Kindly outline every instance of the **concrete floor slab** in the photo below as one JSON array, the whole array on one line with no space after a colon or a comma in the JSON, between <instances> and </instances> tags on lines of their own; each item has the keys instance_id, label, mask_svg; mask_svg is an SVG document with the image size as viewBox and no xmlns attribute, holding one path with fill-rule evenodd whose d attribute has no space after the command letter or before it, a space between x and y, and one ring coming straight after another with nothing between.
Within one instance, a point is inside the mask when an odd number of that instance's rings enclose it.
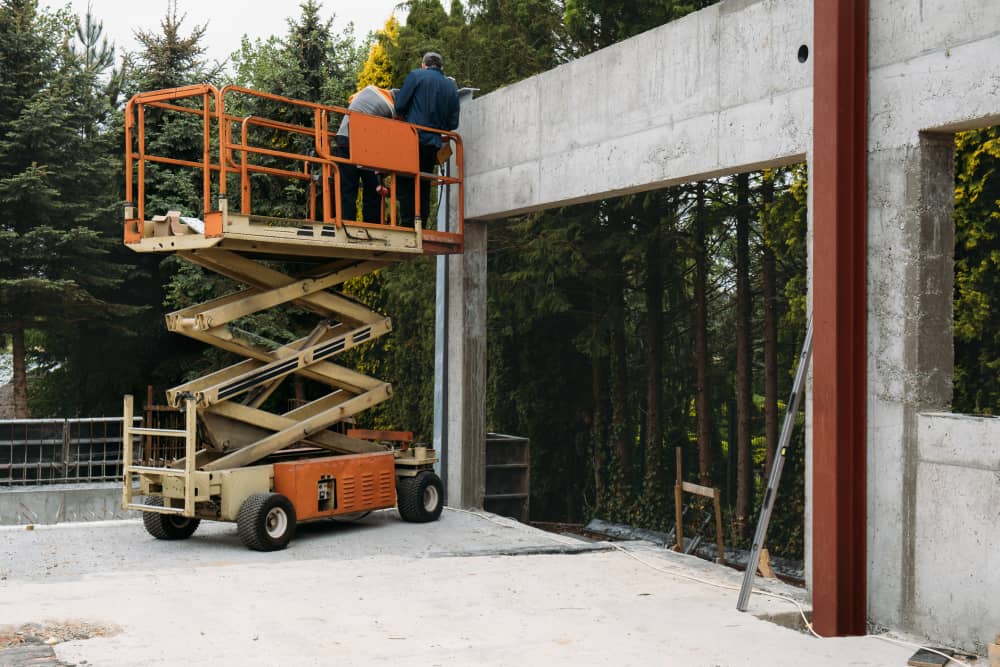
<instances>
[{"instance_id":1,"label":"concrete floor slab","mask_svg":"<svg viewBox=\"0 0 1000 667\"><path fill-rule=\"evenodd\" d=\"M117 635L56 644L56 656L68 663L100 665L577 665L904 665L912 651L868 638L819 640L759 619L755 615L794 612L790 603L754 596L748 615L735 611L736 592L709 585L738 586L741 573L644 543L617 543L627 551L543 532L505 519L448 511L434 524L417 525L400 522L394 511L384 511L351 525L307 525L285 551L259 554L242 548L232 524L204 524L190 541L163 542L151 539L136 520L0 530L0 626L39 622L86 622L122 628ZM801 597L801 591L778 584L777 590Z\"/></svg>"}]
</instances>

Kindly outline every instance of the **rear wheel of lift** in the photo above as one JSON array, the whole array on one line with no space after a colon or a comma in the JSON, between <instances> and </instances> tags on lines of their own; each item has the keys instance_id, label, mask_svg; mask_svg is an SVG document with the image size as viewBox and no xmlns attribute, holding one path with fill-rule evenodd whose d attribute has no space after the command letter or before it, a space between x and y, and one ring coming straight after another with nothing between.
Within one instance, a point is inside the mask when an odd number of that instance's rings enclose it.
<instances>
[{"instance_id":1,"label":"rear wheel of lift","mask_svg":"<svg viewBox=\"0 0 1000 667\"><path fill-rule=\"evenodd\" d=\"M179 540L189 538L195 531L200 523L199 519L147 511L142 516L143 524L148 533L157 539L168 540ZM164 506L162 497L152 496L146 498L145 504L160 507Z\"/></svg>"},{"instance_id":2,"label":"rear wheel of lift","mask_svg":"<svg viewBox=\"0 0 1000 667\"><path fill-rule=\"evenodd\" d=\"M271 551L284 549L294 536L296 525L296 514L292 503L283 495L275 493L261 493L249 496L240 507L237 518L238 533L243 544L248 548L259 551Z\"/></svg>"},{"instance_id":3,"label":"rear wheel of lift","mask_svg":"<svg viewBox=\"0 0 1000 667\"><path fill-rule=\"evenodd\" d=\"M421 472L415 477L400 477L397 486L397 505L400 516L404 521L419 523L434 521L438 519L443 509L444 501L443 485L441 479L434 472L427 470Z\"/></svg>"}]
</instances>

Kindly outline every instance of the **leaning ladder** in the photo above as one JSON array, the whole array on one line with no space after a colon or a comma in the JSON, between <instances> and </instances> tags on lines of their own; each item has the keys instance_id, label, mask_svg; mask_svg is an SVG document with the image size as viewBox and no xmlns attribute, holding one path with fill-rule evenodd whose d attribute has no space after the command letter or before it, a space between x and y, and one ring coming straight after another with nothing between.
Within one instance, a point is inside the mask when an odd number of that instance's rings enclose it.
<instances>
[{"instance_id":1,"label":"leaning ladder","mask_svg":"<svg viewBox=\"0 0 1000 667\"><path fill-rule=\"evenodd\" d=\"M795 420L804 390L805 381L812 349L813 324L810 318L791 393L787 404L786 412L779 440L778 455L774 460L767 488L765 492L760 515L738 600L737 610L746 611L762 549L773 510L777 491L791 438Z\"/></svg>"}]
</instances>

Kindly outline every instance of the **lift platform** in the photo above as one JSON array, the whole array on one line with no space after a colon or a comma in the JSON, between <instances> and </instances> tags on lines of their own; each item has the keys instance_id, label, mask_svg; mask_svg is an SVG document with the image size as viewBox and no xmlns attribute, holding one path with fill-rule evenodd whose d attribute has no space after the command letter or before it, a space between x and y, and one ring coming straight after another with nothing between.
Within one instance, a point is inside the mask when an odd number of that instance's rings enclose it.
<instances>
[{"instance_id":1,"label":"lift platform","mask_svg":"<svg viewBox=\"0 0 1000 667\"><path fill-rule=\"evenodd\" d=\"M391 384L335 363L336 356L391 332L391 320L361 304L343 290L344 283L393 263L427 255L459 253L463 250L462 144L458 134L438 131L451 158L432 174L419 171L418 135L419 126L232 86L196 85L135 95L126 107L126 178L125 245L139 253L169 253L244 286L231 293L167 314L166 328L239 356L244 360L167 390L167 402L184 413L184 429L132 428L133 397L125 396L123 507L143 512L145 528L160 540L189 538L201 519L235 521L245 546L261 551L286 547L299 521L351 516L397 505L402 519L417 522L436 520L443 506L443 484L432 468L438 457L431 448L413 445L407 433L345 432L344 425L365 410L392 397ZM341 187L342 173L356 168L376 172L386 179L378 221L344 220ZM276 341L250 329L256 313L291 305L318 318L314 328L297 340ZM161 177L201 185L198 201L168 201L169 210L149 212L150 201L165 199L146 190ZM325 392L319 397L282 412L271 398L284 380L297 375ZM292 203L301 218L253 208L261 190L297 194ZM442 229L428 229L419 217L421 182L434 186ZM180 127L200 136L200 148L192 136L185 150L166 151L156 132L176 132ZM343 116L350 116L350 156L338 157L331 148L336 127ZM412 227L401 226L398 206L401 187L412 187L417 215ZM176 441L169 457L147 445L155 439Z\"/></svg>"}]
</instances>

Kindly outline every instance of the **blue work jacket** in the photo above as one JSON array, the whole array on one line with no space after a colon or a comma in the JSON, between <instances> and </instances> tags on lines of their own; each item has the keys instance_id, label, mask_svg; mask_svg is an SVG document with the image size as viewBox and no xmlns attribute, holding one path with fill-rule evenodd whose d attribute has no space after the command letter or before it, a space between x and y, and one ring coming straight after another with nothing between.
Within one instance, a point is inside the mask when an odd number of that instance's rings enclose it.
<instances>
[{"instance_id":1,"label":"blue work jacket","mask_svg":"<svg viewBox=\"0 0 1000 667\"><path fill-rule=\"evenodd\" d=\"M411 123L443 130L455 130L459 123L459 102L456 84L445 76L439 68L414 69L409 73L395 99L395 108L397 115ZM419 144L441 147L440 134L420 131Z\"/></svg>"}]
</instances>

